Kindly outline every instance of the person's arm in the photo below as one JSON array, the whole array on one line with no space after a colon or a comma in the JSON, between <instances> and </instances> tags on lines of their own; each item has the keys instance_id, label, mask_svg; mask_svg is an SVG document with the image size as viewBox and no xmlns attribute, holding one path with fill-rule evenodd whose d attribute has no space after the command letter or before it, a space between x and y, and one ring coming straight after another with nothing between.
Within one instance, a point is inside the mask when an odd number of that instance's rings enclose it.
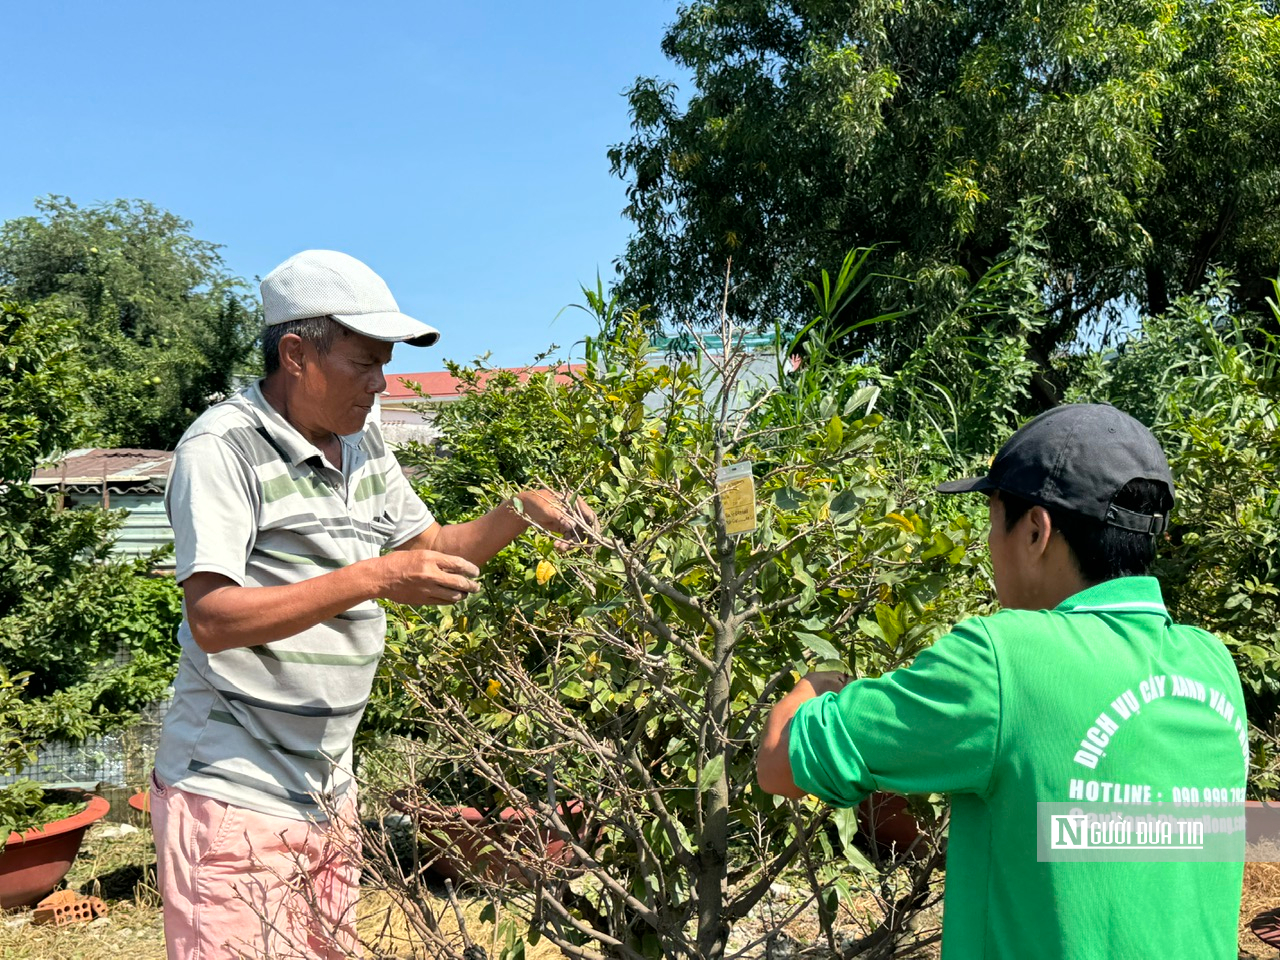
<instances>
[{"instance_id":1,"label":"person's arm","mask_svg":"<svg viewBox=\"0 0 1280 960\"><path fill-rule=\"evenodd\" d=\"M522 517L508 501L474 521L453 525L436 523L386 554L294 584L268 587L245 587L216 572L194 572L183 583L187 620L197 645L207 653L266 643L291 636L376 597L413 605L449 605L478 590L479 567L527 529L532 519L544 528L571 538L585 526L595 526L595 514L580 499L572 512L562 506L558 497L549 491L532 491L519 494L526 515ZM568 549L573 540L559 541Z\"/></svg>"},{"instance_id":2,"label":"person's arm","mask_svg":"<svg viewBox=\"0 0 1280 960\"><path fill-rule=\"evenodd\" d=\"M472 579L479 571L465 559L426 551L391 553L365 560L296 583L273 586L245 585L246 562L256 542L260 494L253 467L235 447L220 437L202 433L179 444L166 494L166 509L175 533L175 574L184 591L185 617L197 646L209 653L272 642L295 634L377 597L415 604L450 604L479 589ZM409 533L431 520L424 506L415 497L416 511L397 499L394 510L406 513Z\"/></svg>"},{"instance_id":3,"label":"person's arm","mask_svg":"<svg viewBox=\"0 0 1280 960\"><path fill-rule=\"evenodd\" d=\"M348 610L358 604L376 598L417 605L451 604L480 589L474 579L480 571L464 558L423 550L408 552L393 552L296 583L277 586L240 586L226 576L211 572L195 572L183 581L186 617L196 644L207 653L267 643L289 637Z\"/></svg>"},{"instance_id":4,"label":"person's arm","mask_svg":"<svg viewBox=\"0 0 1280 960\"><path fill-rule=\"evenodd\" d=\"M990 785L1000 738L1001 684L995 650L981 618L962 623L919 654L911 665L874 678L862 678L838 687L825 680L802 682L779 703L766 722L757 776L762 789L794 797L808 792L837 807L853 806L875 789L907 794L968 792L982 794Z\"/></svg>"},{"instance_id":5,"label":"person's arm","mask_svg":"<svg viewBox=\"0 0 1280 960\"><path fill-rule=\"evenodd\" d=\"M829 671L812 673L802 677L793 689L771 709L766 721L757 754L757 782L764 791L795 799L806 793L796 785L790 762L790 725L793 717L803 703L829 691L838 693L848 681L848 674Z\"/></svg>"},{"instance_id":6,"label":"person's arm","mask_svg":"<svg viewBox=\"0 0 1280 960\"><path fill-rule=\"evenodd\" d=\"M463 523L445 525L434 523L415 537L396 548L400 551L430 551L465 558L480 567L523 533L533 522L544 528L565 538L556 542L556 549L562 551L571 549L585 529L595 528L597 516L580 497L572 508L568 507L558 495L547 489L518 493L524 512L522 517L509 500L480 517Z\"/></svg>"}]
</instances>

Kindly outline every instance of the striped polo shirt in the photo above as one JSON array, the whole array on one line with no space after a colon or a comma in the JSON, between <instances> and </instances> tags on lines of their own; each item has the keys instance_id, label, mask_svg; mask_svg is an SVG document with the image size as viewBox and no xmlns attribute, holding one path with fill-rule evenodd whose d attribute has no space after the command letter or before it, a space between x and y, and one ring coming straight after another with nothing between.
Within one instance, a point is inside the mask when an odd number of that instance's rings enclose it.
<instances>
[{"instance_id":1,"label":"striped polo shirt","mask_svg":"<svg viewBox=\"0 0 1280 960\"><path fill-rule=\"evenodd\" d=\"M410 487L374 422L358 434L341 437L342 465L335 466L265 401L258 383L201 414L178 443L165 501L176 542L176 578L181 582L196 572L214 572L246 587L293 584L374 556L413 538L434 523L430 512ZM264 813L295 819L323 819L318 797L340 798L350 785L352 741L369 696L385 638L385 615L376 601L368 601L284 640L209 654L197 647L185 617L179 629L181 653L172 708L166 714L156 760L157 774L166 784Z\"/></svg>"}]
</instances>

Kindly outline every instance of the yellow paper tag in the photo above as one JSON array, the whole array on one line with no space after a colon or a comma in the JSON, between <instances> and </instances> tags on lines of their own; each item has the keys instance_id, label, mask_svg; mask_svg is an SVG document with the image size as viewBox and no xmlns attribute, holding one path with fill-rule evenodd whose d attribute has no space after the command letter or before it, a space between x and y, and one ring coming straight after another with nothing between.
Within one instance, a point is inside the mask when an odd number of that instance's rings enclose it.
<instances>
[{"instance_id":1,"label":"yellow paper tag","mask_svg":"<svg viewBox=\"0 0 1280 960\"><path fill-rule=\"evenodd\" d=\"M717 490L722 503L726 521L726 532L731 535L750 533L757 528L756 503L751 461L744 461L718 469L716 474Z\"/></svg>"}]
</instances>

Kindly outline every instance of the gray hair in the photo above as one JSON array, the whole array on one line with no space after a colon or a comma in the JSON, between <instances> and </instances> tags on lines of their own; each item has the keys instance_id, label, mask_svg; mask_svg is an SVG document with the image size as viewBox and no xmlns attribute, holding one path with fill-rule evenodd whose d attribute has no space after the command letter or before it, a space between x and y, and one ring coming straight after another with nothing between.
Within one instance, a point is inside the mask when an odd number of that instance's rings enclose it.
<instances>
[{"instance_id":1,"label":"gray hair","mask_svg":"<svg viewBox=\"0 0 1280 960\"><path fill-rule=\"evenodd\" d=\"M329 316L318 316L283 322L266 327L263 332L262 343L264 374L268 378L280 368L279 346L283 337L290 334L298 335L303 341L313 345L319 354L324 355L329 352L339 331L346 330Z\"/></svg>"}]
</instances>

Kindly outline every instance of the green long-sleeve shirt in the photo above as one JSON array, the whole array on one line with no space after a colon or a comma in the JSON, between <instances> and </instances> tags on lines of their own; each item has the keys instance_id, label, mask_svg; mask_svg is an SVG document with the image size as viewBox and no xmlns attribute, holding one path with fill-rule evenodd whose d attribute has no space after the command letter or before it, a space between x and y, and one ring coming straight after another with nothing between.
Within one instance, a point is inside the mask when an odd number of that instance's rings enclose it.
<instances>
[{"instance_id":1,"label":"green long-sleeve shirt","mask_svg":"<svg viewBox=\"0 0 1280 960\"><path fill-rule=\"evenodd\" d=\"M873 790L951 794L952 814L947 860L943 960L1056 958L1121 960L1235 958L1243 863L1037 862L1036 803L1093 799L1111 789L1106 784L1150 784L1152 802L1171 803L1173 787L1243 789L1247 766L1247 726L1238 674L1222 642L1198 628L1171 624L1155 579L1135 577L1105 582L1074 595L1052 611L1008 611L963 622L916 658L912 665L803 703L790 726L790 760L796 785L836 806L853 806Z\"/></svg>"}]
</instances>

